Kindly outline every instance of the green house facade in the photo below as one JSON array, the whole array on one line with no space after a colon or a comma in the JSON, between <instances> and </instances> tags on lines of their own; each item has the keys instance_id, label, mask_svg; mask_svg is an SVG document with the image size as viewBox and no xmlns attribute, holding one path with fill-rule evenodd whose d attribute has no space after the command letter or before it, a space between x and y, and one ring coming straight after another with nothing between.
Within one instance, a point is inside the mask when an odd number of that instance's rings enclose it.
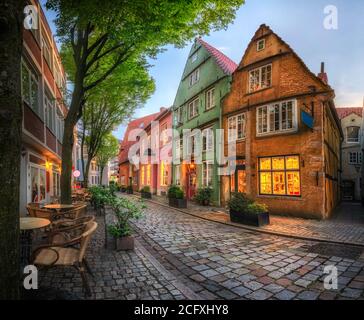
<instances>
[{"instance_id":1,"label":"green house facade","mask_svg":"<svg viewBox=\"0 0 364 320\"><path fill-rule=\"evenodd\" d=\"M213 189L213 204L220 205L220 176L218 176L218 164L215 158L216 154L214 146L216 146L216 130L222 128L222 98L230 91L231 75L237 66L234 62L221 52L198 37L194 43L189 54L173 106L173 128L178 131L178 136L174 138L173 147L173 157L181 159L179 164L173 164L173 183L182 187L188 199L192 200L198 188L209 186ZM194 147L202 150L198 157L194 156ZM191 136L182 138L187 129L191 129ZM201 135L195 134L197 129L201 130ZM190 161L186 161L186 154Z\"/></svg>"}]
</instances>

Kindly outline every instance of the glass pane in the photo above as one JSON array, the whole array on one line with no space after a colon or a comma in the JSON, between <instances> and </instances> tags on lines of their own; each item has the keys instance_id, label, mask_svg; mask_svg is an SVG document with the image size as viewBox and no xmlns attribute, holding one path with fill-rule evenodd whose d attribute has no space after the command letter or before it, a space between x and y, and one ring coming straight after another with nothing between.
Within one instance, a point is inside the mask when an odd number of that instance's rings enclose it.
<instances>
[{"instance_id":1,"label":"glass pane","mask_svg":"<svg viewBox=\"0 0 364 320\"><path fill-rule=\"evenodd\" d=\"M40 170L39 173L40 173L39 180L39 201L44 201L46 196L46 174L45 170Z\"/></svg>"},{"instance_id":2,"label":"glass pane","mask_svg":"<svg viewBox=\"0 0 364 320\"><path fill-rule=\"evenodd\" d=\"M284 164L285 166L284 161L285 161L284 157L280 157L278 158L272 158L272 164L273 170L283 170L285 169Z\"/></svg>"},{"instance_id":3,"label":"glass pane","mask_svg":"<svg viewBox=\"0 0 364 320\"><path fill-rule=\"evenodd\" d=\"M30 101L32 109L38 113L39 113L38 104L38 83L35 79L31 78L31 101Z\"/></svg>"},{"instance_id":4,"label":"glass pane","mask_svg":"<svg viewBox=\"0 0 364 320\"><path fill-rule=\"evenodd\" d=\"M30 96L29 79L29 72L27 68L23 65L22 66L22 93L23 99L29 103L30 101Z\"/></svg>"},{"instance_id":5,"label":"glass pane","mask_svg":"<svg viewBox=\"0 0 364 320\"><path fill-rule=\"evenodd\" d=\"M301 195L300 190L300 173L298 172L288 172L286 173L287 177L287 194L291 196L299 196Z\"/></svg>"},{"instance_id":6,"label":"glass pane","mask_svg":"<svg viewBox=\"0 0 364 320\"><path fill-rule=\"evenodd\" d=\"M285 189L285 176L284 172L274 172L273 175L273 193L279 195L284 195L286 194Z\"/></svg>"},{"instance_id":7,"label":"glass pane","mask_svg":"<svg viewBox=\"0 0 364 320\"><path fill-rule=\"evenodd\" d=\"M299 157L297 156L287 156L286 159L286 169L289 170L299 169Z\"/></svg>"},{"instance_id":8,"label":"glass pane","mask_svg":"<svg viewBox=\"0 0 364 320\"><path fill-rule=\"evenodd\" d=\"M260 170L271 170L271 158L260 158Z\"/></svg>"},{"instance_id":9,"label":"glass pane","mask_svg":"<svg viewBox=\"0 0 364 320\"><path fill-rule=\"evenodd\" d=\"M261 172L260 175L260 193L263 194L272 194L272 187L271 182L272 184L271 177L271 173L269 172Z\"/></svg>"},{"instance_id":10,"label":"glass pane","mask_svg":"<svg viewBox=\"0 0 364 320\"><path fill-rule=\"evenodd\" d=\"M230 190L231 192L235 192L236 191L235 186L235 174L232 174L231 177L231 188Z\"/></svg>"},{"instance_id":11,"label":"glass pane","mask_svg":"<svg viewBox=\"0 0 364 320\"><path fill-rule=\"evenodd\" d=\"M32 195L31 202L40 202L38 201L39 195L38 197L39 191L39 169L32 167L31 168L31 181Z\"/></svg>"},{"instance_id":12,"label":"glass pane","mask_svg":"<svg viewBox=\"0 0 364 320\"><path fill-rule=\"evenodd\" d=\"M246 193L246 171L244 170L238 170L238 192L245 193Z\"/></svg>"}]
</instances>

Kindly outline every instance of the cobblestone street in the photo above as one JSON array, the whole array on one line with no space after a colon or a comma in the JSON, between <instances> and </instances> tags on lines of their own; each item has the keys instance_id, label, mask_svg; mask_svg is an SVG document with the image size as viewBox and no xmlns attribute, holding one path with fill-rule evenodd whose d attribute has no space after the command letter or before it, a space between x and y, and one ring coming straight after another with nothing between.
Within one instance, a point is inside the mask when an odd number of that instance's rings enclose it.
<instances>
[{"instance_id":1,"label":"cobblestone street","mask_svg":"<svg viewBox=\"0 0 364 320\"><path fill-rule=\"evenodd\" d=\"M88 253L88 260L95 277L88 277L93 294L91 299L249 299L255 300L276 299L285 300L298 299L302 300L323 299L364 299L364 261L363 250L356 247L343 247L340 256L318 254L311 249L321 245L316 242L292 239L257 233L200 219L154 203L148 203L143 219L135 222L136 252L118 252L104 248L104 231L103 218L98 216L99 228ZM52 287L65 291L75 298L84 298L80 276L75 269L49 270L45 277L41 272L41 286ZM327 265L336 265L339 276L339 290L325 290L323 283L323 268Z\"/></svg>"}]
</instances>

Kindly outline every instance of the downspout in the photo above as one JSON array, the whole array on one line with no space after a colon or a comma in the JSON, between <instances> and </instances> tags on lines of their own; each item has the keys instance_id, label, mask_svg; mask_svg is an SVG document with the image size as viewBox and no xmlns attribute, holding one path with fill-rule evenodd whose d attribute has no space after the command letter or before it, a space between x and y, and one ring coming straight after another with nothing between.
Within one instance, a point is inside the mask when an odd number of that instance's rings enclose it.
<instances>
[{"instance_id":1,"label":"downspout","mask_svg":"<svg viewBox=\"0 0 364 320\"><path fill-rule=\"evenodd\" d=\"M218 193L218 205L220 208L221 204L221 194L222 190L221 181L221 176L222 175L218 174L218 188L219 186ZM219 129L222 129L222 99L220 99L220 103L219 118ZM225 144L223 142L223 148L222 152L224 153L224 149ZM216 146L215 148L215 157L216 155ZM218 169L217 171L219 171Z\"/></svg>"}]
</instances>

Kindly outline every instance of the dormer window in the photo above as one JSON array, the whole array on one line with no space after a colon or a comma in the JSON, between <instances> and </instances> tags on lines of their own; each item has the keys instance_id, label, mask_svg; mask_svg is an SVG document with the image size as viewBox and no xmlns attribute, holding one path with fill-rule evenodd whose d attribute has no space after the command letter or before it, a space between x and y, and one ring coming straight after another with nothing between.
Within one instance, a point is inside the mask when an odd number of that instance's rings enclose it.
<instances>
[{"instance_id":1,"label":"dormer window","mask_svg":"<svg viewBox=\"0 0 364 320\"><path fill-rule=\"evenodd\" d=\"M196 60L197 62L198 56L198 55L199 54L195 53L191 56L191 61L193 64Z\"/></svg>"},{"instance_id":2,"label":"dormer window","mask_svg":"<svg viewBox=\"0 0 364 320\"><path fill-rule=\"evenodd\" d=\"M199 80L200 75L199 68L197 69L190 74L189 79L189 85L190 87L197 83Z\"/></svg>"},{"instance_id":3,"label":"dormer window","mask_svg":"<svg viewBox=\"0 0 364 320\"><path fill-rule=\"evenodd\" d=\"M359 137L360 127L356 126L350 126L352 127L347 127L346 133L347 143L359 143Z\"/></svg>"},{"instance_id":4,"label":"dormer window","mask_svg":"<svg viewBox=\"0 0 364 320\"><path fill-rule=\"evenodd\" d=\"M260 39L262 40L258 40L257 43L257 51L261 51L265 49L265 39Z\"/></svg>"}]
</instances>

